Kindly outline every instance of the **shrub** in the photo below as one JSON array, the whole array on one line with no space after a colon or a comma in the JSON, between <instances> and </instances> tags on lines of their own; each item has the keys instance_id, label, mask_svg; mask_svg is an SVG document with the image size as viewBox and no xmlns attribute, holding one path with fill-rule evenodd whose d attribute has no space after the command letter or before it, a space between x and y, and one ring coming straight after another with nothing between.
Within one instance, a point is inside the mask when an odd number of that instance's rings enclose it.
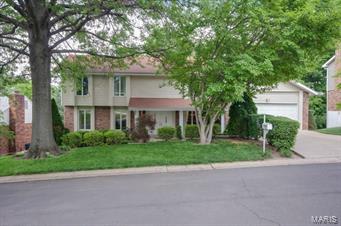
<instances>
[{"instance_id":1,"label":"shrub","mask_svg":"<svg viewBox=\"0 0 341 226\"><path fill-rule=\"evenodd\" d=\"M317 129L315 117L312 111L309 111L309 115L308 118L309 116L308 120L309 118L308 125L308 129L311 130L315 130Z\"/></svg>"},{"instance_id":2,"label":"shrub","mask_svg":"<svg viewBox=\"0 0 341 226\"><path fill-rule=\"evenodd\" d=\"M192 140L193 138L197 138L199 137L199 133L197 125L186 125L185 128L185 137L190 139Z\"/></svg>"},{"instance_id":3,"label":"shrub","mask_svg":"<svg viewBox=\"0 0 341 226\"><path fill-rule=\"evenodd\" d=\"M150 137L150 136L148 133L147 127L151 129L154 129L155 123L156 123L154 118L150 115L146 114L142 114L138 119L137 125L136 126L131 132L131 137L134 141L141 142L145 143L145 142L149 141Z\"/></svg>"},{"instance_id":4,"label":"shrub","mask_svg":"<svg viewBox=\"0 0 341 226\"><path fill-rule=\"evenodd\" d=\"M121 144L125 141L126 137L126 135L123 131L119 130L110 130L104 133L105 143L110 145L113 144Z\"/></svg>"},{"instance_id":5,"label":"shrub","mask_svg":"<svg viewBox=\"0 0 341 226\"><path fill-rule=\"evenodd\" d=\"M227 134L233 136L235 136L243 138L257 138L259 137L254 137L255 135L253 129L254 131L255 125L256 125L251 116L252 115L257 114L257 110L256 106L253 101L252 97L246 93L244 93L243 100L243 101L233 103L230 108L229 111L229 122L227 126Z\"/></svg>"},{"instance_id":6,"label":"shrub","mask_svg":"<svg viewBox=\"0 0 341 226\"><path fill-rule=\"evenodd\" d=\"M54 137L57 144L60 145L62 142L62 136L70 131L64 127L61 116L59 112L58 107L55 100L53 98L52 100L52 113L53 131Z\"/></svg>"},{"instance_id":7,"label":"shrub","mask_svg":"<svg viewBox=\"0 0 341 226\"><path fill-rule=\"evenodd\" d=\"M216 123L215 125L214 123L213 130L213 135L215 136L216 135L221 134L221 125Z\"/></svg>"},{"instance_id":8,"label":"shrub","mask_svg":"<svg viewBox=\"0 0 341 226\"><path fill-rule=\"evenodd\" d=\"M175 132L176 132L175 128L167 126L160 128L158 128L157 133L158 131L158 136L162 139L166 141L170 140L170 139L174 138Z\"/></svg>"},{"instance_id":9,"label":"shrub","mask_svg":"<svg viewBox=\"0 0 341 226\"><path fill-rule=\"evenodd\" d=\"M85 133L83 137L83 143L87 146L96 146L103 145L104 143L104 134L102 132L98 131L94 130L96 131L90 131Z\"/></svg>"},{"instance_id":10,"label":"shrub","mask_svg":"<svg viewBox=\"0 0 341 226\"><path fill-rule=\"evenodd\" d=\"M182 129L180 125L179 125L177 126L176 127L176 137L181 140L182 138Z\"/></svg>"},{"instance_id":11,"label":"shrub","mask_svg":"<svg viewBox=\"0 0 341 226\"><path fill-rule=\"evenodd\" d=\"M273 129L268 132L267 137L268 142L272 145L279 151L281 155L286 157L290 157L292 153L291 151L295 143L295 142L299 127L299 122L296 121L285 117L279 117L268 115L266 117L266 121L272 123L273 127ZM259 123L263 122L263 116L259 116Z\"/></svg>"},{"instance_id":12,"label":"shrub","mask_svg":"<svg viewBox=\"0 0 341 226\"><path fill-rule=\"evenodd\" d=\"M61 139L63 145L68 146L72 148L79 147L82 145L82 134L79 132L69 132L71 133L64 134Z\"/></svg>"}]
</instances>

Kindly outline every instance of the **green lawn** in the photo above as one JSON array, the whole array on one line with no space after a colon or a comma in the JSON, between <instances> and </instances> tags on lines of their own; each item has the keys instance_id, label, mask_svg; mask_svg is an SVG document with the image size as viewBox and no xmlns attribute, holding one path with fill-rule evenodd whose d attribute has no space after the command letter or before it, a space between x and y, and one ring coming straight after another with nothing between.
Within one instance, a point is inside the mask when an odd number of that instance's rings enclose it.
<instances>
[{"instance_id":1,"label":"green lawn","mask_svg":"<svg viewBox=\"0 0 341 226\"><path fill-rule=\"evenodd\" d=\"M104 169L134 167L170 165L195 164L217 162L231 162L236 161L259 160L269 157L269 153L264 157L260 148L253 144L233 144L226 141L220 141L216 143L208 145L200 145L189 142L152 142L145 144L127 144L108 146L77 148L57 157L50 157L46 159L38 160L25 160L17 157L9 156L0 157L0 176L26 174L83 170Z\"/></svg>"},{"instance_id":2,"label":"green lawn","mask_svg":"<svg viewBox=\"0 0 341 226\"><path fill-rule=\"evenodd\" d=\"M337 135L341 135L341 127L336 127L332 128L329 128L316 130L319 132L327 134Z\"/></svg>"}]
</instances>

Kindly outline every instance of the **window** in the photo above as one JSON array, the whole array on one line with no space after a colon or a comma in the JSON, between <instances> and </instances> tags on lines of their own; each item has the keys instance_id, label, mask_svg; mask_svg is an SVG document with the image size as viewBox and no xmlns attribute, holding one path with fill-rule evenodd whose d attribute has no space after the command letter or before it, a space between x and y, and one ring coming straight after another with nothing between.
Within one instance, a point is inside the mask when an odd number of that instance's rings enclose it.
<instances>
[{"instance_id":1,"label":"window","mask_svg":"<svg viewBox=\"0 0 341 226\"><path fill-rule=\"evenodd\" d=\"M89 109L82 109L80 110L79 111L78 119L79 123L79 130L90 130L91 128L91 110Z\"/></svg>"},{"instance_id":2,"label":"window","mask_svg":"<svg viewBox=\"0 0 341 226\"><path fill-rule=\"evenodd\" d=\"M116 129L123 130L127 129L127 114L122 112L115 112L114 115L114 120L115 118L114 124L115 122L114 127Z\"/></svg>"},{"instance_id":3,"label":"window","mask_svg":"<svg viewBox=\"0 0 341 226\"><path fill-rule=\"evenodd\" d=\"M80 78L78 81L77 88L77 95L79 95L83 96L88 95L88 77L82 77L84 78Z\"/></svg>"},{"instance_id":4,"label":"window","mask_svg":"<svg viewBox=\"0 0 341 226\"><path fill-rule=\"evenodd\" d=\"M114 76L114 96L125 96L126 94L126 77L124 76Z\"/></svg>"},{"instance_id":5,"label":"window","mask_svg":"<svg viewBox=\"0 0 341 226\"><path fill-rule=\"evenodd\" d=\"M189 111L187 115L187 124L192 124L190 125L196 124L196 118L195 111Z\"/></svg>"}]
</instances>

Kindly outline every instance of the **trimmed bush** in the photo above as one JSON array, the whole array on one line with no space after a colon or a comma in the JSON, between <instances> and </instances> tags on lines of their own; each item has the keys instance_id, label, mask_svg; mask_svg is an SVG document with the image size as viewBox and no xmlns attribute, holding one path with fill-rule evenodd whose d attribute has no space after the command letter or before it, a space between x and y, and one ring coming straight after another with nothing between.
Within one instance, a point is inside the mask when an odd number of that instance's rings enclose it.
<instances>
[{"instance_id":1,"label":"trimmed bush","mask_svg":"<svg viewBox=\"0 0 341 226\"><path fill-rule=\"evenodd\" d=\"M252 97L246 93L244 93L243 99L244 100L240 102L236 102L232 104L229 110L229 121L227 127L227 134L233 136L244 138L258 138L257 136L255 137L254 130L255 121L252 121L251 115L257 114L257 109L255 104L253 101Z\"/></svg>"},{"instance_id":2,"label":"trimmed bush","mask_svg":"<svg viewBox=\"0 0 341 226\"><path fill-rule=\"evenodd\" d=\"M61 140L63 145L68 146L72 148L79 147L82 145L82 134L79 132L71 132L62 136Z\"/></svg>"},{"instance_id":3,"label":"trimmed bush","mask_svg":"<svg viewBox=\"0 0 341 226\"><path fill-rule=\"evenodd\" d=\"M273 129L272 130L268 132L267 137L268 142L278 150L282 156L289 157L290 157L292 153L292 149L295 143L296 138L300 124L296 121L285 117L267 115L266 117L266 121L272 123L273 127ZM259 122L260 126L263 121L263 115L259 115Z\"/></svg>"},{"instance_id":4,"label":"trimmed bush","mask_svg":"<svg viewBox=\"0 0 341 226\"><path fill-rule=\"evenodd\" d=\"M65 134L69 132L69 130L64 127L61 116L59 112L58 107L55 100L53 99L51 100L52 104L52 113L53 131L54 137L57 144L60 145L62 142L62 136Z\"/></svg>"},{"instance_id":5,"label":"trimmed bush","mask_svg":"<svg viewBox=\"0 0 341 226\"><path fill-rule=\"evenodd\" d=\"M167 126L161 128L158 128L157 132L158 132L159 139L160 138L164 140L167 141L173 138L174 138L176 130L175 129L175 128Z\"/></svg>"},{"instance_id":6,"label":"trimmed bush","mask_svg":"<svg viewBox=\"0 0 341 226\"><path fill-rule=\"evenodd\" d=\"M182 138L182 130L180 125L179 125L177 126L176 127L176 137L181 140Z\"/></svg>"},{"instance_id":7,"label":"trimmed bush","mask_svg":"<svg viewBox=\"0 0 341 226\"><path fill-rule=\"evenodd\" d=\"M119 130L110 130L104 133L105 143L110 145L113 144L123 144L126 139L126 135L123 131Z\"/></svg>"},{"instance_id":8,"label":"trimmed bush","mask_svg":"<svg viewBox=\"0 0 341 226\"><path fill-rule=\"evenodd\" d=\"M186 125L185 128L185 137L190 139L192 140L193 138L197 138L199 137L199 133L197 125Z\"/></svg>"},{"instance_id":9,"label":"trimmed bush","mask_svg":"<svg viewBox=\"0 0 341 226\"><path fill-rule=\"evenodd\" d=\"M88 131L90 132L86 132L83 137L83 143L87 146L96 146L103 145L104 143L104 134L102 132L98 131Z\"/></svg>"}]
</instances>

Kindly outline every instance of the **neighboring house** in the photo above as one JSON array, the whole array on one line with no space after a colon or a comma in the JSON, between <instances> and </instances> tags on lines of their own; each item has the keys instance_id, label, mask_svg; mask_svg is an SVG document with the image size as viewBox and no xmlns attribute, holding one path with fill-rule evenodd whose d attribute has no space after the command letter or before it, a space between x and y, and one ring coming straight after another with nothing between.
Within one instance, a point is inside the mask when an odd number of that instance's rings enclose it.
<instances>
[{"instance_id":1,"label":"neighboring house","mask_svg":"<svg viewBox=\"0 0 341 226\"><path fill-rule=\"evenodd\" d=\"M337 84L341 83L341 75L338 73L341 73L341 50L337 50L334 56L327 61L322 67L326 69L327 75L327 128L336 127L340 127L341 125L341 110L336 107L337 103L341 103L341 90L337 89Z\"/></svg>"},{"instance_id":2,"label":"neighboring house","mask_svg":"<svg viewBox=\"0 0 341 226\"><path fill-rule=\"evenodd\" d=\"M64 106L64 126L72 131L82 130L121 129L134 128L138 117L142 114L152 114L156 120L156 126L155 130L149 132L156 135L157 128L165 126L173 126L191 124L195 123L195 117L194 110L189 99L184 99L179 92L168 84L165 76L155 75L157 69L149 60L144 58L139 64L133 64L125 70L115 70L113 71L106 67L98 67L90 69L87 76L83 79L77 87L71 80L66 81L62 95L62 102ZM285 84L281 84L270 92L258 95L255 99L259 112L269 114L285 116L300 121L302 129L308 129L308 103L309 95L314 95L317 93L300 83L290 82ZM216 121L221 125L223 132L225 128L228 120L228 111Z\"/></svg>"},{"instance_id":3,"label":"neighboring house","mask_svg":"<svg viewBox=\"0 0 341 226\"><path fill-rule=\"evenodd\" d=\"M0 110L3 115L1 124L8 125L10 130L15 133L15 138L13 142L9 142L5 139L1 138L0 150L0 154L11 152L20 151L24 150L25 144L30 143L31 139L32 119L32 104L30 100L26 97L22 95L17 92L16 92L8 97L0 97Z\"/></svg>"}]
</instances>

